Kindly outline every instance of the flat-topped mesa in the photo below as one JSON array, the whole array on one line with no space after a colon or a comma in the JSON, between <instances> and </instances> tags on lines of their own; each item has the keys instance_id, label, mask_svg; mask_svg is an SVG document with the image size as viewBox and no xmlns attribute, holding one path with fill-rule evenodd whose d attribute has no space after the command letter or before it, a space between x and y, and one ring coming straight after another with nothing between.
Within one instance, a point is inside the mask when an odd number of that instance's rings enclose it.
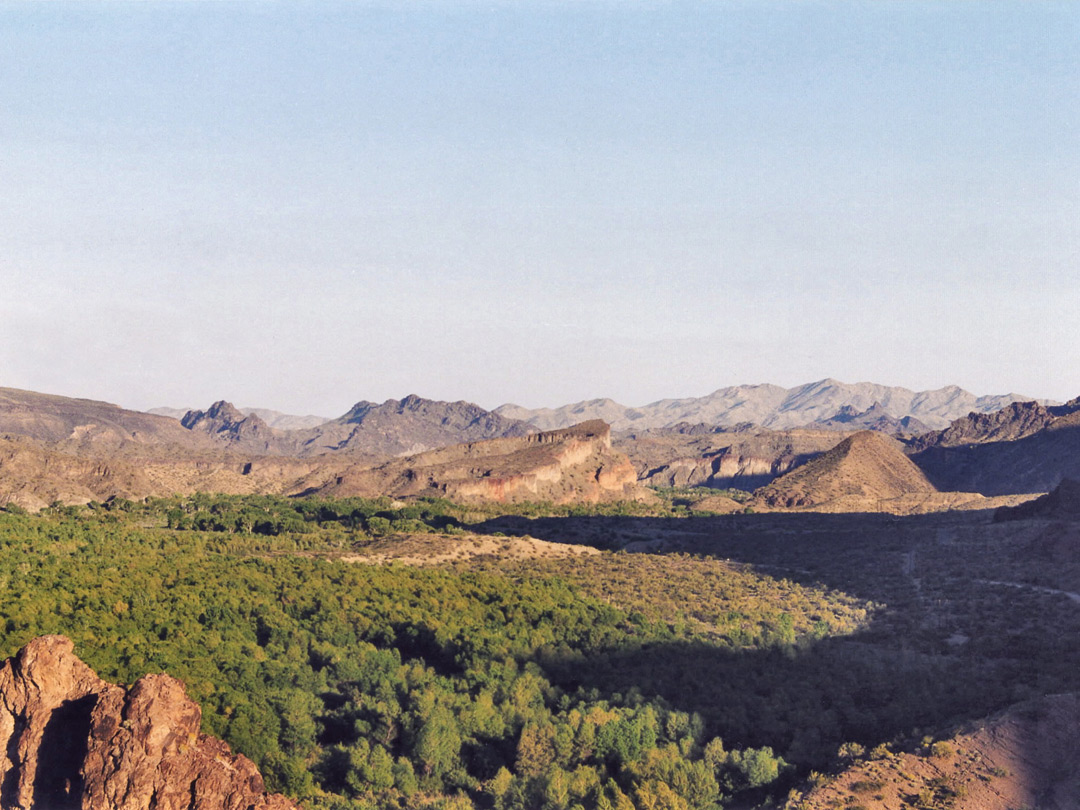
<instances>
[{"instance_id":1,"label":"flat-topped mesa","mask_svg":"<svg viewBox=\"0 0 1080 810\"><path fill-rule=\"evenodd\" d=\"M165 674L144 675L129 689L103 681L73 653L73 643L64 636L43 636L33 640L0 667L0 809L10 810L298 810L298 806L281 795L266 794L263 780L254 764L243 755L233 755L225 743L199 732L202 711L187 695L183 683Z\"/></svg>"},{"instance_id":2,"label":"flat-topped mesa","mask_svg":"<svg viewBox=\"0 0 1080 810\"><path fill-rule=\"evenodd\" d=\"M611 449L611 426L602 420L594 419L572 426L555 430L536 433L524 437L526 442L532 444L556 444L575 441L584 441L592 443L597 443L605 449Z\"/></svg>"}]
</instances>

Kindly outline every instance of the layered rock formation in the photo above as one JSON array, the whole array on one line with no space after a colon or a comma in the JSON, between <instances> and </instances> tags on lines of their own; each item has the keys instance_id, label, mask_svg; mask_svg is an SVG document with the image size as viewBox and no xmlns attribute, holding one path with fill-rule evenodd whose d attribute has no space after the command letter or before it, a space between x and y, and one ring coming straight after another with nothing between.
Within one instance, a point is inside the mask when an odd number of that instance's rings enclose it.
<instances>
[{"instance_id":1,"label":"layered rock formation","mask_svg":"<svg viewBox=\"0 0 1080 810\"><path fill-rule=\"evenodd\" d=\"M256 766L243 755L233 755L225 743L199 732L201 711L178 680L162 674L144 676L129 689L104 682L74 654L72 641L60 635L36 638L0 667L0 809L17 810L298 810L297 805L280 795L268 795Z\"/></svg>"},{"instance_id":2,"label":"layered rock formation","mask_svg":"<svg viewBox=\"0 0 1080 810\"><path fill-rule=\"evenodd\" d=\"M335 496L385 494L401 497L420 495L438 495L460 500L488 500L502 502L530 500L548 500L558 503L644 497L644 491L638 487L636 471L625 456L612 450L610 427L603 422L591 421L571 428L514 438L498 439L443 448L370 467L349 469L329 485L312 490L318 494Z\"/></svg>"},{"instance_id":3,"label":"layered rock formation","mask_svg":"<svg viewBox=\"0 0 1080 810\"><path fill-rule=\"evenodd\" d=\"M801 429L786 431L769 431L758 428L727 431L687 425L668 429L657 429L616 438L615 448L626 453L635 467L641 483L656 486L701 486L750 490L758 488L827 451L844 439L847 434L838 431Z\"/></svg>"},{"instance_id":4,"label":"layered rock formation","mask_svg":"<svg viewBox=\"0 0 1080 810\"><path fill-rule=\"evenodd\" d=\"M324 455L305 459L277 456L233 456L141 461L127 458L96 460L58 453L29 440L0 440L0 506L11 502L33 511L56 501L68 503L123 497L131 499L206 491L230 494L325 495L338 497L392 495L398 497L436 495L465 500L585 502L645 497L647 491L637 485L637 474L625 455L613 450L608 425L596 422L565 430L451 446L403 458L379 461L358 454Z\"/></svg>"},{"instance_id":5,"label":"layered rock formation","mask_svg":"<svg viewBox=\"0 0 1080 810\"><path fill-rule=\"evenodd\" d=\"M67 503L101 500L114 496L128 498L141 497L153 490L152 482L143 470L123 457L88 458L47 449L37 442L20 437L0 439L0 505L10 503L35 511L56 501Z\"/></svg>"}]
</instances>

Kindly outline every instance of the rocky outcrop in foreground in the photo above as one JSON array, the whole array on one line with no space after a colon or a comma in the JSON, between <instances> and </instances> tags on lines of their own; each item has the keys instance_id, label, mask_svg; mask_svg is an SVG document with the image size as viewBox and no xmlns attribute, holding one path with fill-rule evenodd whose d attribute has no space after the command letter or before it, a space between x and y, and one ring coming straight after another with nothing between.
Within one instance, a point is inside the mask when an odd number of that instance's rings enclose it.
<instances>
[{"instance_id":1,"label":"rocky outcrop in foreground","mask_svg":"<svg viewBox=\"0 0 1080 810\"><path fill-rule=\"evenodd\" d=\"M256 766L243 755L233 755L225 743L199 732L201 711L178 680L163 674L146 675L129 688L106 683L73 653L73 643L64 636L43 636L32 641L0 667L0 809L11 810L297 810L297 805L280 795L268 795Z\"/></svg>"}]
</instances>

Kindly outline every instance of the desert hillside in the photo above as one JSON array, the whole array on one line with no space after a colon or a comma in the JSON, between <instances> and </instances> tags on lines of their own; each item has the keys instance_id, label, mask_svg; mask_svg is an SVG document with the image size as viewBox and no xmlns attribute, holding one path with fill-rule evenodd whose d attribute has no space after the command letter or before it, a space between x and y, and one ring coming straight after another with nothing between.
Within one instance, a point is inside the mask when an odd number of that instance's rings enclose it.
<instances>
[{"instance_id":1,"label":"desert hillside","mask_svg":"<svg viewBox=\"0 0 1080 810\"><path fill-rule=\"evenodd\" d=\"M592 421L570 428L514 438L497 439L442 448L373 466L347 469L332 482L313 488L319 495L392 495L398 497L425 495L437 495L463 500L481 500L501 502L528 501L551 501L556 503L641 498L645 493L638 485L634 469L624 455L612 450L610 428L602 421Z\"/></svg>"},{"instance_id":2,"label":"desert hillside","mask_svg":"<svg viewBox=\"0 0 1080 810\"><path fill-rule=\"evenodd\" d=\"M899 443L877 432L863 431L848 437L827 452L755 492L755 502L772 507L819 507L828 503L841 503L865 511L875 511L876 503L911 496L931 495L938 492L922 472L904 453Z\"/></svg>"},{"instance_id":3,"label":"desert hillside","mask_svg":"<svg viewBox=\"0 0 1080 810\"><path fill-rule=\"evenodd\" d=\"M849 434L833 430L798 429L782 431L772 431L750 426L725 430L703 425L681 425L671 428L661 428L621 434L614 439L614 446L627 454L636 469L640 482L653 486L696 486L753 490L834 447Z\"/></svg>"},{"instance_id":4,"label":"desert hillside","mask_svg":"<svg viewBox=\"0 0 1080 810\"><path fill-rule=\"evenodd\" d=\"M943 431L919 437L910 448L911 457L939 488L979 492L988 496L1022 492L1033 493L1049 491L1067 477L1080 479L1080 411L1077 400L1065 405L1046 407L1033 402L1015 404L992 414L972 414L955 422Z\"/></svg>"},{"instance_id":5,"label":"desert hillside","mask_svg":"<svg viewBox=\"0 0 1080 810\"><path fill-rule=\"evenodd\" d=\"M182 426L196 433L206 434L230 449L254 454L305 457L340 453L373 456L397 456L414 454L438 447L496 438L522 436L535 432L535 428L486 410L472 403L434 401L411 395L400 400L388 400L381 404L364 401L358 403L342 416L308 428L285 430L271 428L254 409L246 414L225 401L216 402L205 411L190 411L181 418Z\"/></svg>"},{"instance_id":6,"label":"desert hillside","mask_svg":"<svg viewBox=\"0 0 1080 810\"><path fill-rule=\"evenodd\" d=\"M940 807L955 810L1013 810L1026 807L1041 810L1076 810L1080 805L1080 699L1076 694L1063 694L1030 701L936 741L927 741L918 752L891 752L884 748L833 777L820 777L821 785L810 790L796 804L797 810L824 810L841 806L856 806L872 810L904 810L911 807Z\"/></svg>"}]
</instances>

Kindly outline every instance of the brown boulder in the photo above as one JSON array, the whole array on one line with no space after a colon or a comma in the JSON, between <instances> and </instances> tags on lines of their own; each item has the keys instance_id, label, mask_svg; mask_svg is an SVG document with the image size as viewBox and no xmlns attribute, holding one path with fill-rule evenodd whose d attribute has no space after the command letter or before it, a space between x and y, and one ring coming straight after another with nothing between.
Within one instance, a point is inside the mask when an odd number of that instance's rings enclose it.
<instances>
[{"instance_id":1,"label":"brown boulder","mask_svg":"<svg viewBox=\"0 0 1080 810\"><path fill-rule=\"evenodd\" d=\"M75 810L295 810L296 805L281 795L268 795L256 766L244 756L232 754L227 744L199 732L201 709L188 697L181 681L164 674L151 674L139 679L130 689L105 683L73 653L73 642L62 636L43 636L32 641L0 667L0 807L4 810Z\"/></svg>"}]
</instances>

